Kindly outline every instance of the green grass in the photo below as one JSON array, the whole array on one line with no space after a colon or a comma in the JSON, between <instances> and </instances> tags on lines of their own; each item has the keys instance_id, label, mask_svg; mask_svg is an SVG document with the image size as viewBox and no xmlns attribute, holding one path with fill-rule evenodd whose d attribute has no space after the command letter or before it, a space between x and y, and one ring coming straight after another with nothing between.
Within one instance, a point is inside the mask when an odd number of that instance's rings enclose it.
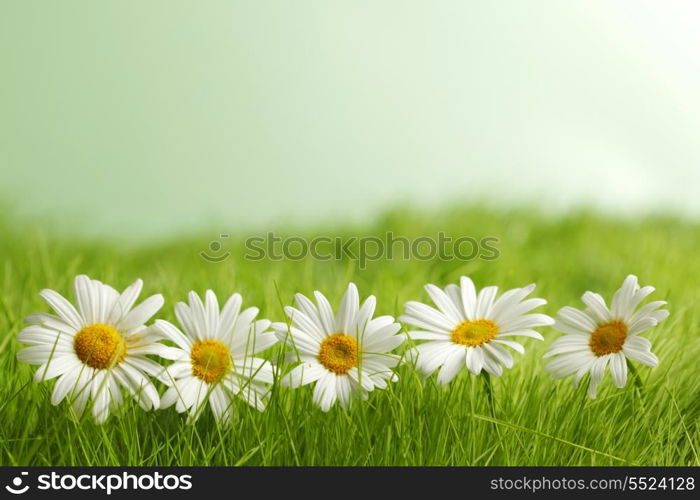
<instances>
[{"instance_id":1,"label":"green grass","mask_svg":"<svg viewBox=\"0 0 700 500\"><path fill-rule=\"evenodd\" d=\"M355 261L246 261L241 237L226 244L233 255L221 264L207 263L198 255L218 233L137 247L111 241L92 242L59 236L40 226L13 223L8 215L0 219L0 431L0 465L623 465L698 465L700 401L698 314L700 225L668 218L623 221L583 213L553 220L532 210L504 212L467 209L424 214L398 211L364 227L334 228L301 234L382 234L387 230L410 237L444 232L452 236L498 236L499 260L377 261L360 270ZM139 276L145 280L144 294L163 292L167 303L158 316L174 321L173 305L193 289L201 293L209 287L222 297L239 290L246 305L258 305L262 317L283 321L281 302L290 304L294 293L321 290L336 304L349 280L356 282L363 297L373 293L378 299L378 313L400 315L405 300L428 300L422 285L455 282L461 274L469 274L479 287L494 283L503 289L538 282L537 295L549 299L542 311L553 315L564 305L580 306L579 296L589 288L609 297L628 273L638 274L641 283L658 287L653 297L669 301L670 318L647 334L662 363L655 369L637 365L644 392L637 391L631 379L623 390L615 389L608 373L595 401L587 398L585 389L573 390L570 380L554 381L543 371L542 353L558 335L552 328L541 328L546 342L525 339L526 351L502 377L492 379L496 408L492 417L482 378L463 372L447 387L437 387L434 378L425 379L408 365L400 367L400 381L387 390L371 393L367 402L356 401L347 413L336 407L326 415L311 404L311 387L294 390L276 387L267 411L262 414L236 401L233 425L218 429L208 411L192 426L175 409L145 413L132 403L102 426L95 426L87 415L78 424L69 419L66 403L54 408L48 401L53 383L37 384L31 381L35 368L16 362L19 345L15 339L27 314L48 310L36 293L47 286L71 296L72 278L82 272L122 289ZM276 360L280 354L274 347L267 355Z\"/></svg>"}]
</instances>

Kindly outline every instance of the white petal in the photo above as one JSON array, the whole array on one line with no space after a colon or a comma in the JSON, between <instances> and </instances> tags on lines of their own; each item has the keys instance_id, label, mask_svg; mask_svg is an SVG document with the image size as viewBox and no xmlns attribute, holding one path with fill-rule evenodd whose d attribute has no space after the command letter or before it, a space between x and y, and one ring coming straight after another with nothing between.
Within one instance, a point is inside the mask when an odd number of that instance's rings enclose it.
<instances>
[{"instance_id":1,"label":"white petal","mask_svg":"<svg viewBox=\"0 0 700 500\"><path fill-rule=\"evenodd\" d=\"M651 367L655 367L659 364L659 360L654 354L649 351L641 350L631 346L629 340L628 340L623 347L623 353L629 358Z\"/></svg>"},{"instance_id":2,"label":"white petal","mask_svg":"<svg viewBox=\"0 0 700 500\"><path fill-rule=\"evenodd\" d=\"M335 382L335 375L331 373L326 373L317 381L314 388L313 399L314 403L321 408L322 411L327 412L331 407L337 398Z\"/></svg>"},{"instance_id":3,"label":"white petal","mask_svg":"<svg viewBox=\"0 0 700 500\"><path fill-rule=\"evenodd\" d=\"M64 320L56 316L44 313L35 313L25 318L25 323L32 326L40 326L46 329L61 332L66 334L72 336L76 333L76 330Z\"/></svg>"},{"instance_id":4,"label":"white petal","mask_svg":"<svg viewBox=\"0 0 700 500\"><path fill-rule=\"evenodd\" d=\"M629 327L629 335L636 335L643 332L648 329L652 327L657 325L657 321L653 318L649 316L642 318L637 321Z\"/></svg>"},{"instance_id":5,"label":"white petal","mask_svg":"<svg viewBox=\"0 0 700 500\"><path fill-rule=\"evenodd\" d=\"M323 333L328 334L334 333L335 325L333 310L325 296L320 291L315 291L314 294L317 303L320 320L323 326Z\"/></svg>"},{"instance_id":6,"label":"white petal","mask_svg":"<svg viewBox=\"0 0 700 500\"><path fill-rule=\"evenodd\" d=\"M108 316L108 323L114 325L118 324L131 309L141 292L143 285L142 279L138 279L125 289L115 302Z\"/></svg>"},{"instance_id":7,"label":"white petal","mask_svg":"<svg viewBox=\"0 0 700 500\"><path fill-rule=\"evenodd\" d=\"M234 293L229 298L226 303L222 308L220 313L219 320L218 338L223 338L230 334L236 321L238 315L242 304L242 298L240 294Z\"/></svg>"},{"instance_id":8,"label":"white petal","mask_svg":"<svg viewBox=\"0 0 700 500\"><path fill-rule=\"evenodd\" d=\"M519 343L514 341L510 341L496 338L492 341L495 343L505 345L513 349L521 354L523 354L525 351L524 347Z\"/></svg>"},{"instance_id":9,"label":"white petal","mask_svg":"<svg viewBox=\"0 0 700 500\"><path fill-rule=\"evenodd\" d=\"M626 359L623 353L619 352L614 354L610 356L610 369L613 380L615 384L618 388L622 388L625 386L627 379L627 370Z\"/></svg>"},{"instance_id":10,"label":"white petal","mask_svg":"<svg viewBox=\"0 0 700 500\"><path fill-rule=\"evenodd\" d=\"M558 313L559 317L558 319L580 330L589 332L594 330L598 326L593 319L584 312L572 307L567 306L560 309Z\"/></svg>"},{"instance_id":11,"label":"white petal","mask_svg":"<svg viewBox=\"0 0 700 500\"><path fill-rule=\"evenodd\" d=\"M436 286L431 284L425 285L425 289L431 299L442 313L447 317L450 322L457 324L465 320L464 316L450 297L442 290Z\"/></svg>"},{"instance_id":12,"label":"white petal","mask_svg":"<svg viewBox=\"0 0 700 500\"><path fill-rule=\"evenodd\" d=\"M80 330L86 325L83 319L73 305L62 296L53 290L49 289L44 289L39 294L58 315L62 319L76 331Z\"/></svg>"},{"instance_id":13,"label":"white petal","mask_svg":"<svg viewBox=\"0 0 700 500\"><path fill-rule=\"evenodd\" d=\"M327 373L327 371L322 365L318 364L303 363L291 370L282 380L283 385L285 385L294 388L311 383L315 382Z\"/></svg>"},{"instance_id":14,"label":"white petal","mask_svg":"<svg viewBox=\"0 0 700 500\"><path fill-rule=\"evenodd\" d=\"M476 319L483 318L488 318L491 312L495 298L497 294L498 288L497 286L486 286L478 294L475 312Z\"/></svg>"},{"instance_id":15,"label":"white petal","mask_svg":"<svg viewBox=\"0 0 700 500\"><path fill-rule=\"evenodd\" d=\"M286 306L284 309L287 315L293 323L297 325L299 329L319 342L323 340L326 337L326 333L320 330L316 322L311 319L301 311L290 306Z\"/></svg>"},{"instance_id":16,"label":"white petal","mask_svg":"<svg viewBox=\"0 0 700 500\"><path fill-rule=\"evenodd\" d=\"M343 333L351 332L355 328L357 315L359 308L359 296L358 291L354 283L350 283L340 303L336 317L335 324L338 332Z\"/></svg>"},{"instance_id":17,"label":"white petal","mask_svg":"<svg viewBox=\"0 0 700 500\"><path fill-rule=\"evenodd\" d=\"M76 370L80 370L81 364L75 355L59 355L53 357L48 361L39 367L35 373L34 380L38 383L52 379L69 371Z\"/></svg>"},{"instance_id":18,"label":"white petal","mask_svg":"<svg viewBox=\"0 0 700 500\"><path fill-rule=\"evenodd\" d=\"M450 332L457 325L441 312L420 302L410 301L405 304L406 314L402 317L402 321L424 329Z\"/></svg>"},{"instance_id":19,"label":"white petal","mask_svg":"<svg viewBox=\"0 0 700 500\"><path fill-rule=\"evenodd\" d=\"M414 340L438 340L447 341L451 339L450 334L442 332L438 332L420 331L413 330L407 332L408 337Z\"/></svg>"},{"instance_id":20,"label":"white petal","mask_svg":"<svg viewBox=\"0 0 700 500\"><path fill-rule=\"evenodd\" d=\"M163 295L157 294L150 297L134 308L123 318L118 327L121 331L129 333L144 325L164 304Z\"/></svg>"},{"instance_id":21,"label":"white petal","mask_svg":"<svg viewBox=\"0 0 700 500\"><path fill-rule=\"evenodd\" d=\"M601 382L605 372L605 369L607 365L609 360L609 356L603 356L596 359L596 361L592 364L590 372L590 379L588 391L588 394L591 399L596 399L597 393L597 387Z\"/></svg>"},{"instance_id":22,"label":"white petal","mask_svg":"<svg viewBox=\"0 0 700 500\"><path fill-rule=\"evenodd\" d=\"M624 281L622 286L614 295L611 304L611 313L614 318L625 318L632 312L631 302L635 293L639 288L637 277L633 275L628 275Z\"/></svg>"},{"instance_id":23,"label":"white petal","mask_svg":"<svg viewBox=\"0 0 700 500\"><path fill-rule=\"evenodd\" d=\"M51 398L51 404L55 406L59 404L75 386L77 381L78 371L72 370L62 375L57 381L54 387Z\"/></svg>"},{"instance_id":24,"label":"white petal","mask_svg":"<svg viewBox=\"0 0 700 500\"><path fill-rule=\"evenodd\" d=\"M484 353L481 348L477 347L468 347L466 351L465 361L468 368L470 372L476 375L480 374L483 368L484 364Z\"/></svg>"},{"instance_id":25,"label":"white petal","mask_svg":"<svg viewBox=\"0 0 700 500\"><path fill-rule=\"evenodd\" d=\"M587 290L582 297L582 301L587 305L595 316L598 323L606 323L613 319L608 309L602 296L596 293Z\"/></svg>"},{"instance_id":26,"label":"white petal","mask_svg":"<svg viewBox=\"0 0 700 500\"><path fill-rule=\"evenodd\" d=\"M158 319L155 323L155 328L165 336L169 340L173 342L183 350L189 352L193 344L190 338L186 336L174 325L167 321ZM170 360L174 358L166 358Z\"/></svg>"},{"instance_id":27,"label":"white petal","mask_svg":"<svg viewBox=\"0 0 700 500\"><path fill-rule=\"evenodd\" d=\"M300 310L314 325L317 330L322 333L325 332L325 328L317 307L313 302L303 295L298 292L295 296L295 300Z\"/></svg>"},{"instance_id":28,"label":"white petal","mask_svg":"<svg viewBox=\"0 0 700 500\"><path fill-rule=\"evenodd\" d=\"M513 364L513 358L509 351L502 347L496 344L490 342L485 344L480 347L492 355L492 357L496 359L507 368L512 368Z\"/></svg>"},{"instance_id":29,"label":"white petal","mask_svg":"<svg viewBox=\"0 0 700 500\"><path fill-rule=\"evenodd\" d=\"M452 353L446 358L438 375L437 380L440 385L446 385L453 379L466 364L464 349L454 349Z\"/></svg>"},{"instance_id":30,"label":"white petal","mask_svg":"<svg viewBox=\"0 0 700 500\"><path fill-rule=\"evenodd\" d=\"M355 331L349 332L361 340L365 340L369 339L368 328L376 307L376 298L373 296L368 297L360 308L357 315L357 322L355 326Z\"/></svg>"},{"instance_id":31,"label":"white petal","mask_svg":"<svg viewBox=\"0 0 700 500\"><path fill-rule=\"evenodd\" d=\"M215 294L212 290L207 290L205 293L205 313L207 320L208 329L212 334L213 337L218 338L219 331L219 307L218 300Z\"/></svg>"}]
</instances>

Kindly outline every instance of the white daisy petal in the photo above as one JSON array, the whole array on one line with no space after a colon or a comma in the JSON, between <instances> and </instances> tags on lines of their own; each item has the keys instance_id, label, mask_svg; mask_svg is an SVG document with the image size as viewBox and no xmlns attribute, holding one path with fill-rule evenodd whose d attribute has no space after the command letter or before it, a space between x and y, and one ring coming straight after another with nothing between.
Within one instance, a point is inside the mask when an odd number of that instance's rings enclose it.
<instances>
[{"instance_id":1,"label":"white daisy petal","mask_svg":"<svg viewBox=\"0 0 700 500\"><path fill-rule=\"evenodd\" d=\"M335 320L332 309L328 301L324 295L318 291L314 291L314 295L317 303L320 319L323 326L323 333L328 334L334 333L335 325Z\"/></svg>"},{"instance_id":2,"label":"white daisy petal","mask_svg":"<svg viewBox=\"0 0 700 500\"><path fill-rule=\"evenodd\" d=\"M230 334L236 321L238 315L242 304L242 298L240 294L234 292L221 309L219 320L219 325L218 338L223 338Z\"/></svg>"},{"instance_id":3,"label":"white daisy petal","mask_svg":"<svg viewBox=\"0 0 700 500\"><path fill-rule=\"evenodd\" d=\"M477 351L481 354L483 362L483 369L488 373L493 376L500 377L503 373L503 366L489 353L481 348L477 348Z\"/></svg>"},{"instance_id":4,"label":"white daisy petal","mask_svg":"<svg viewBox=\"0 0 700 500\"><path fill-rule=\"evenodd\" d=\"M321 364L302 363L291 370L282 380L283 384L293 388L296 388L300 386L315 382L328 372Z\"/></svg>"},{"instance_id":5,"label":"white daisy petal","mask_svg":"<svg viewBox=\"0 0 700 500\"><path fill-rule=\"evenodd\" d=\"M461 287L455 284L451 284L446 286L444 291L453 303L456 310L457 310L460 321L467 319L467 314L464 308L464 304L463 304Z\"/></svg>"},{"instance_id":6,"label":"white daisy petal","mask_svg":"<svg viewBox=\"0 0 700 500\"><path fill-rule=\"evenodd\" d=\"M437 380L440 385L445 385L452 381L452 380L466 364L464 349L459 348L453 350L450 355L446 358L438 375Z\"/></svg>"},{"instance_id":7,"label":"white daisy petal","mask_svg":"<svg viewBox=\"0 0 700 500\"><path fill-rule=\"evenodd\" d=\"M320 342L327 336L326 333L320 330L317 323L311 319L305 314L299 310L290 306L286 306L284 309L289 319L308 335L315 339L316 341Z\"/></svg>"},{"instance_id":8,"label":"white daisy petal","mask_svg":"<svg viewBox=\"0 0 700 500\"><path fill-rule=\"evenodd\" d=\"M507 368L512 368L513 364L513 358L509 351L497 344L493 342L482 344L481 348L487 352L495 359L501 364Z\"/></svg>"},{"instance_id":9,"label":"white daisy petal","mask_svg":"<svg viewBox=\"0 0 700 500\"><path fill-rule=\"evenodd\" d=\"M350 283L346 292L341 300L336 317L335 324L338 332L343 332L348 333L352 331L356 325L356 320L359 307L359 295L356 286L352 283Z\"/></svg>"},{"instance_id":10,"label":"white daisy petal","mask_svg":"<svg viewBox=\"0 0 700 500\"><path fill-rule=\"evenodd\" d=\"M85 321L72 304L66 300L63 296L52 290L48 289L44 289L39 294L45 301L58 315L62 319L76 331L81 329L84 326L86 326Z\"/></svg>"},{"instance_id":11,"label":"white daisy petal","mask_svg":"<svg viewBox=\"0 0 700 500\"><path fill-rule=\"evenodd\" d=\"M436 332L418 331L414 330L412 331L408 331L407 334L411 339L416 340L439 340L446 341L450 339L450 334L441 332Z\"/></svg>"},{"instance_id":12,"label":"white daisy petal","mask_svg":"<svg viewBox=\"0 0 700 500\"><path fill-rule=\"evenodd\" d=\"M637 347L630 345L630 341L628 340L623 348L622 353L623 351L624 355L633 360L641 363L648 366L653 367L657 366L659 362L658 358L651 352L647 350L639 349Z\"/></svg>"},{"instance_id":13,"label":"white daisy petal","mask_svg":"<svg viewBox=\"0 0 700 500\"><path fill-rule=\"evenodd\" d=\"M491 310L499 287L493 286L486 286L478 293L475 315L478 318L486 318L490 317Z\"/></svg>"},{"instance_id":14,"label":"white daisy petal","mask_svg":"<svg viewBox=\"0 0 700 500\"><path fill-rule=\"evenodd\" d=\"M207 290L205 293L205 313L207 318L208 330L214 336L218 339L219 327L219 318L220 314L218 301L216 295L212 290Z\"/></svg>"},{"instance_id":15,"label":"white daisy petal","mask_svg":"<svg viewBox=\"0 0 700 500\"><path fill-rule=\"evenodd\" d=\"M525 350L523 346L520 343L513 341L504 340L502 339L497 338L493 340L494 343L499 344L505 345L511 348L521 354L523 354Z\"/></svg>"},{"instance_id":16,"label":"white daisy petal","mask_svg":"<svg viewBox=\"0 0 700 500\"><path fill-rule=\"evenodd\" d=\"M584 312L572 307L567 306L559 310L558 314L560 320L582 331L591 331L596 328L596 322Z\"/></svg>"},{"instance_id":17,"label":"white daisy petal","mask_svg":"<svg viewBox=\"0 0 700 500\"><path fill-rule=\"evenodd\" d=\"M629 275L624 281L622 286L614 295L611 304L611 313L614 318L623 318L627 316L628 312L632 309L631 305L634 295L639 288L637 281L637 277L633 275Z\"/></svg>"},{"instance_id":18,"label":"white daisy petal","mask_svg":"<svg viewBox=\"0 0 700 500\"><path fill-rule=\"evenodd\" d=\"M627 377L627 371L626 358L622 352L617 353L612 355L611 354L609 364L612 377L615 384L618 388L622 388L626 385Z\"/></svg>"},{"instance_id":19,"label":"white daisy petal","mask_svg":"<svg viewBox=\"0 0 700 500\"><path fill-rule=\"evenodd\" d=\"M598 322L606 322L612 319L610 312L607 307L604 300L601 295L587 290L582 297L582 301L588 306L595 315Z\"/></svg>"},{"instance_id":20,"label":"white daisy petal","mask_svg":"<svg viewBox=\"0 0 700 500\"><path fill-rule=\"evenodd\" d=\"M591 399L596 399L597 393L597 387L601 382L605 372L605 369L608 363L609 358L605 356L598 358L593 364L591 368L590 375L590 379L588 391L588 394Z\"/></svg>"},{"instance_id":21,"label":"white daisy petal","mask_svg":"<svg viewBox=\"0 0 700 500\"><path fill-rule=\"evenodd\" d=\"M374 314L376 306L376 300L374 296L368 297L360 308L357 315L357 320L354 332L347 332L353 334L359 339L365 339L368 337L368 333L367 329Z\"/></svg>"},{"instance_id":22,"label":"white daisy petal","mask_svg":"<svg viewBox=\"0 0 700 500\"><path fill-rule=\"evenodd\" d=\"M25 324L36 326L41 326L46 329L64 333L73 336L76 332L76 330L64 320L56 316L44 313L35 313L25 318Z\"/></svg>"},{"instance_id":23,"label":"white daisy petal","mask_svg":"<svg viewBox=\"0 0 700 500\"><path fill-rule=\"evenodd\" d=\"M484 367L484 354L481 348L469 347L466 351L465 361L466 365L471 373L475 375L479 375Z\"/></svg>"},{"instance_id":24,"label":"white daisy petal","mask_svg":"<svg viewBox=\"0 0 700 500\"><path fill-rule=\"evenodd\" d=\"M438 308L452 323L457 324L464 320L464 316L462 312L460 312L453 300L442 290L436 286L431 284L428 284L424 286L427 293Z\"/></svg>"},{"instance_id":25,"label":"white daisy petal","mask_svg":"<svg viewBox=\"0 0 700 500\"><path fill-rule=\"evenodd\" d=\"M463 308L467 319L471 320L478 319L476 315L476 307L477 299L476 290L473 281L469 278L463 275L460 279L460 285Z\"/></svg>"},{"instance_id":26,"label":"white daisy petal","mask_svg":"<svg viewBox=\"0 0 700 500\"><path fill-rule=\"evenodd\" d=\"M54 387L51 397L51 404L55 406L59 404L69 393L75 385L78 379L78 371L72 370L65 373L59 378Z\"/></svg>"},{"instance_id":27,"label":"white daisy petal","mask_svg":"<svg viewBox=\"0 0 700 500\"><path fill-rule=\"evenodd\" d=\"M638 320L633 324L629 325L629 335L636 335L643 332L648 329L658 324L657 320L652 317L646 317Z\"/></svg>"},{"instance_id":28,"label":"white daisy petal","mask_svg":"<svg viewBox=\"0 0 700 500\"><path fill-rule=\"evenodd\" d=\"M336 392L335 380L336 376L331 373L325 373L316 383L313 394L313 403L320 407L322 411L327 412L335 401L337 397Z\"/></svg>"},{"instance_id":29,"label":"white daisy petal","mask_svg":"<svg viewBox=\"0 0 700 500\"><path fill-rule=\"evenodd\" d=\"M74 354L55 355L45 363L40 366L35 373L34 380L36 382L41 382L52 379L63 374L78 369L79 371L80 362Z\"/></svg>"},{"instance_id":30,"label":"white daisy petal","mask_svg":"<svg viewBox=\"0 0 700 500\"><path fill-rule=\"evenodd\" d=\"M167 321L163 320L156 320L155 325L158 330L169 340L173 342L181 349L187 351L192 347L192 338L187 336L174 325Z\"/></svg>"},{"instance_id":31,"label":"white daisy petal","mask_svg":"<svg viewBox=\"0 0 700 500\"><path fill-rule=\"evenodd\" d=\"M121 321L117 326L122 332L129 333L137 329L152 317L164 304L164 299L162 295L158 294L148 298L129 312Z\"/></svg>"},{"instance_id":32,"label":"white daisy petal","mask_svg":"<svg viewBox=\"0 0 700 500\"><path fill-rule=\"evenodd\" d=\"M142 290L143 284L142 279L138 279L125 289L115 302L108 316L108 324L118 324L131 309L135 303Z\"/></svg>"},{"instance_id":33,"label":"white daisy petal","mask_svg":"<svg viewBox=\"0 0 700 500\"><path fill-rule=\"evenodd\" d=\"M295 300L301 312L310 320L321 335L326 329L319 313L318 309L314 303L302 294L297 293L295 296Z\"/></svg>"},{"instance_id":34,"label":"white daisy petal","mask_svg":"<svg viewBox=\"0 0 700 500\"><path fill-rule=\"evenodd\" d=\"M496 338L502 338L514 336L521 336L533 338L539 340L544 340L543 336L538 332L534 330L528 329L523 330L518 330L510 331L503 333L499 333Z\"/></svg>"}]
</instances>

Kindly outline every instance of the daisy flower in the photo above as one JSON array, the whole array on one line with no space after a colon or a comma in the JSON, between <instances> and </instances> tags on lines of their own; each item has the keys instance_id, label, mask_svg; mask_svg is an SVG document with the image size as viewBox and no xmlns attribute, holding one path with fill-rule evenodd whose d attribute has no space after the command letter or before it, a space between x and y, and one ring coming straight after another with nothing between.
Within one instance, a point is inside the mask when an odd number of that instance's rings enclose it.
<instances>
[{"instance_id":1,"label":"daisy flower","mask_svg":"<svg viewBox=\"0 0 700 500\"><path fill-rule=\"evenodd\" d=\"M39 294L57 314L40 313L31 315L24 320L29 325L18 334L18 341L31 346L20 351L17 356L20 361L40 366L33 379L38 382L58 378L51 397L51 403L56 406L67 397L71 403L76 417L81 418L89 398L93 401L92 414L97 423L105 422L110 412L123 402L122 388L136 399L144 410L158 409L160 397L149 376L157 376L162 367L145 356L158 353L162 345L156 342L160 337L144 324L162 307L164 301L160 294L154 295L134 307L142 288L142 280L137 280L120 294L112 287L81 274L74 279L74 293L78 308L54 290L46 289Z\"/></svg>"},{"instance_id":2,"label":"daisy flower","mask_svg":"<svg viewBox=\"0 0 700 500\"><path fill-rule=\"evenodd\" d=\"M588 393L591 398L595 398L597 387L604 376L606 367L609 366L613 381L618 388L624 387L627 379L627 358L652 367L658 365L658 359L651 351L651 343L645 338L638 336L642 332L656 325L668 317L669 311L660 308L667 303L663 301L653 301L638 309L639 304L655 289L651 286L639 287L637 276L629 275L624 281L622 287L614 294L610 308L606 305L605 300L599 294L588 291L582 296L582 301L587 307L584 311L571 307L564 307L558 313L555 328L565 334L553 343L544 357L557 356L544 367L555 378L562 378L574 374L573 382L576 387L586 373L590 373Z\"/></svg>"},{"instance_id":3,"label":"daisy flower","mask_svg":"<svg viewBox=\"0 0 700 500\"><path fill-rule=\"evenodd\" d=\"M197 420L207 400L217 422L228 423L233 415L232 405L234 397L238 397L260 411L264 411L269 390L267 385L273 382L273 367L269 362L252 355L267 349L277 342L276 336L268 329L271 322L266 319L256 320L259 310L254 306L241 311L242 299L240 294L234 293L220 310L217 298L213 291L207 289L204 303L194 291L188 294L188 304L181 302L175 305L175 314L183 330L167 321L157 319L155 326L167 340L171 341L177 346L164 348L160 353L161 357L175 361L166 370L166 383L170 386L162 397L161 407L166 408L175 404L177 412L188 412L191 421Z\"/></svg>"},{"instance_id":4,"label":"daisy flower","mask_svg":"<svg viewBox=\"0 0 700 500\"><path fill-rule=\"evenodd\" d=\"M301 363L282 379L284 384L295 388L315 382L313 400L324 412L329 410L337 400L343 408L347 408L353 394L360 394L364 399L375 388L385 389L388 381L396 381L399 377L391 370L399 363L399 356L389 353L405 340L404 335L396 335L401 326L390 316L373 317L376 305L376 298L370 295L360 307L358 290L354 284L350 283L335 315L326 297L318 291L314 292L316 304L302 294L295 294L296 308L288 306L284 309L293 324L275 323L273 327L279 339L292 347L291 358Z\"/></svg>"},{"instance_id":5,"label":"daisy flower","mask_svg":"<svg viewBox=\"0 0 700 500\"><path fill-rule=\"evenodd\" d=\"M496 286L485 287L478 294L471 279L463 275L460 280L460 285L450 284L443 290L430 283L424 287L438 309L419 302L411 301L405 304L405 313L399 320L417 328L407 333L414 340L429 340L410 351L410 356L415 359L419 369L428 376L441 367L437 379L440 385L448 384L465 366L476 376L483 370L494 376L501 376L504 367L511 368L513 364L512 356L506 346L522 354L525 350L521 344L510 339L516 335L544 340L542 336L531 328L553 324L552 318L543 314L526 314L533 309L547 303L544 299L536 298L525 299L535 288L535 284L507 291L498 299Z\"/></svg>"}]
</instances>

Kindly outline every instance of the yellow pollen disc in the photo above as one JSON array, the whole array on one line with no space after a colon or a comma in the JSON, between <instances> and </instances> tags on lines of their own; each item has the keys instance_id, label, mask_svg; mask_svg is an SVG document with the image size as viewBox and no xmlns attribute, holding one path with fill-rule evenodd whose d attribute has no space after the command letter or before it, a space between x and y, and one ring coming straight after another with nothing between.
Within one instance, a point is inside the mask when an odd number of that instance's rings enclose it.
<instances>
[{"instance_id":1,"label":"yellow pollen disc","mask_svg":"<svg viewBox=\"0 0 700 500\"><path fill-rule=\"evenodd\" d=\"M465 321L459 324L452 332L452 341L457 344L473 347L479 346L489 342L496 337L499 331L497 324L489 319L478 319Z\"/></svg>"},{"instance_id":2,"label":"yellow pollen disc","mask_svg":"<svg viewBox=\"0 0 700 500\"><path fill-rule=\"evenodd\" d=\"M124 358L126 354L126 344L125 340L114 327L102 324L93 324L82 329L74 336L74 349L79 359L84 363L91 367L99 369L104 369L113 367L119 364Z\"/></svg>"},{"instance_id":3,"label":"yellow pollen disc","mask_svg":"<svg viewBox=\"0 0 700 500\"><path fill-rule=\"evenodd\" d=\"M208 339L210 340L196 341L193 346L191 352L191 360L193 375L208 383L215 382L228 373L231 369L232 365L230 352L227 346L221 341Z\"/></svg>"},{"instance_id":4,"label":"yellow pollen disc","mask_svg":"<svg viewBox=\"0 0 700 500\"><path fill-rule=\"evenodd\" d=\"M619 320L615 320L608 323L598 326L592 333L589 341L589 345L593 353L597 356L602 356L618 352L622 349L628 333L628 328L626 324Z\"/></svg>"},{"instance_id":5,"label":"yellow pollen disc","mask_svg":"<svg viewBox=\"0 0 700 500\"><path fill-rule=\"evenodd\" d=\"M347 374L349 370L358 365L358 351L356 338L339 333L324 339L321 343L320 349L318 357L319 361L326 369L339 375Z\"/></svg>"}]
</instances>

